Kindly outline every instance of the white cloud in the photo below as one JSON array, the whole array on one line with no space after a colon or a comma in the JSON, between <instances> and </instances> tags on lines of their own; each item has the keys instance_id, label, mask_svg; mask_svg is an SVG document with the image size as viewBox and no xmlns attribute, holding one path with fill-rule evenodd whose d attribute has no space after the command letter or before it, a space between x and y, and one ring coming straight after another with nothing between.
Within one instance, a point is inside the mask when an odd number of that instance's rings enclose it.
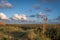
<instances>
[{"instance_id":1,"label":"white cloud","mask_svg":"<svg viewBox=\"0 0 60 40\"><path fill-rule=\"evenodd\" d=\"M17 20L27 20L27 19L26 15L22 14L14 14L12 17L12 19Z\"/></svg>"},{"instance_id":2,"label":"white cloud","mask_svg":"<svg viewBox=\"0 0 60 40\"><path fill-rule=\"evenodd\" d=\"M11 18L15 20L27 20L27 19L26 15L22 14L14 14ZM0 19L9 19L4 13L0 12Z\"/></svg>"},{"instance_id":3,"label":"white cloud","mask_svg":"<svg viewBox=\"0 0 60 40\"><path fill-rule=\"evenodd\" d=\"M0 12L0 19L8 19L8 18L4 13Z\"/></svg>"},{"instance_id":4,"label":"white cloud","mask_svg":"<svg viewBox=\"0 0 60 40\"><path fill-rule=\"evenodd\" d=\"M21 19L26 20L27 19L26 15L22 14L18 16L22 17L21 18Z\"/></svg>"}]
</instances>

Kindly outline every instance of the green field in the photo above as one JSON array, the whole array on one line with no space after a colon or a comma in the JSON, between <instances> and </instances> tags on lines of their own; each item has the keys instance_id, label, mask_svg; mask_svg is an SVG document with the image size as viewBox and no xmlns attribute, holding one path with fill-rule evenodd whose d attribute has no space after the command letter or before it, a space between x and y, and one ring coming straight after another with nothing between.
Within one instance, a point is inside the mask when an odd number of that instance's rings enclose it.
<instances>
[{"instance_id":1,"label":"green field","mask_svg":"<svg viewBox=\"0 0 60 40\"><path fill-rule=\"evenodd\" d=\"M60 24L47 24L46 27L46 32L45 32L43 36L42 32L43 28L43 25L41 24L6 24L5 26L1 25L0 28L0 40L60 40L59 36L60 38ZM45 34L45 37L43 39L43 37Z\"/></svg>"}]
</instances>

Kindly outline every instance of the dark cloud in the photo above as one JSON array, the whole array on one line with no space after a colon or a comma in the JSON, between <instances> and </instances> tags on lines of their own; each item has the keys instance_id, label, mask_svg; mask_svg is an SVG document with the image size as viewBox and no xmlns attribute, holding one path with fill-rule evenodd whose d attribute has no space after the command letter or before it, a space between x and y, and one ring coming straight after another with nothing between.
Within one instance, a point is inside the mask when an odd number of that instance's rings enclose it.
<instances>
[{"instance_id":1,"label":"dark cloud","mask_svg":"<svg viewBox=\"0 0 60 40\"><path fill-rule=\"evenodd\" d=\"M45 20L43 21L48 21L48 18L46 17L42 18Z\"/></svg>"},{"instance_id":2,"label":"dark cloud","mask_svg":"<svg viewBox=\"0 0 60 40\"><path fill-rule=\"evenodd\" d=\"M30 17L35 17L37 15L30 15Z\"/></svg>"},{"instance_id":3,"label":"dark cloud","mask_svg":"<svg viewBox=\"0 0 60 40\"><path fill-rule=\"evenodd\" d=\"M1 0L0 1L0 8L12 8L12 4L7 1Z\"/></svg>"},{"instance_id":4,"label":"dark cloud","mask_svg":"<svg viewBox=\"0 0 60 40\"><path fill-rule=\"evenodd\" d=\"M47 12L51 12L53 10L50 8L45 8L46 13Z\"/></svg>"},{"instance_id":5,"label":"dark cloud","mask_svg":"<svg viewBox=\"0 0 60 40\"><path fill-rule=\"evenodd\" d=\"M39 4L36 4L32 5L33 8L37 10L41 9L40 8L40 5Z\"/></svg>"},{"instance_id":6,"label":"dark cloud","mask_svg":"<svg viewBox=\"0 0 60 40\"><path fill-rule=\"evenodd\" d=\"M32 9L28 10L31 12L32 12Z\"/></svg>"},{"instance_id":7,"label":"dark cloud","mask_svg":"<svg viewBox=\"0 0 60 40\"><path fill-rule=\"evenodd\" d=\"M55 19L53 20L59 20L60 22L60 16L59 16Z\"/></svg>"},{"instance_id":8,"label":"dark cloud","mask_svg":"<svg viewBox=\"0 0 60 40\"><path fill-rule=\"evenodd\" d=\"M53 2L53 0L40 0L41 2L48 3Z\"/></svg>"}]
</instances>

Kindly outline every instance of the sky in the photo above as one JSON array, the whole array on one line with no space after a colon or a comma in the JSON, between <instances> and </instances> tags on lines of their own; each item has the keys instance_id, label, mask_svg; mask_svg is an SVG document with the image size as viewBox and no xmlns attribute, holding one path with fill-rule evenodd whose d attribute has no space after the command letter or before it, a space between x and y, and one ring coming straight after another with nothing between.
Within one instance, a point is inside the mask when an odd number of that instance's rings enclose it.
<instances>
[{"instance_id":1,"label":"sky","mask_svg":"<svg viewBox=\"0 0 60 40\"><path fill-rule=\"evenodd\" d=\"M49 19L54 19L59 17L60 15L60 0L55 0L49 1L51 0L47 1L43 0L44 1L40 0L0 0L0 5L2 1L10 3L12 7L11 8L8 6L10 8L4 8L6 7L0 8L0 12L2 12L8 16L9 17L13 16L15 14L24 14L28 16L33 15L35 15L41 12L45 14Z\"/></svg>"}]
</instances>

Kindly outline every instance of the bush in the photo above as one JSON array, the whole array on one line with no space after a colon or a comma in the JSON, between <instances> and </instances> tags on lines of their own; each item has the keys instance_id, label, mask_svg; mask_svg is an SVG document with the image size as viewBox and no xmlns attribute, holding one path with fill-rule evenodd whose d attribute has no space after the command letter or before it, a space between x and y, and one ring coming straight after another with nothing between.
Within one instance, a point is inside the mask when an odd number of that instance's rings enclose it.
<instances>
[{"instance_id":1,"label":"bush","mask_svg":"<svg viewBox=\"0 0 60 40\"><path fill-rule=\"evenodd\" d=\"M9 40L5 37L4 37L0 40Z\"/></svg>"},{"instance_id":2,"label":"bush","mask_svg":"<svg viewBox=\"0 0 60 40\"><path fill-rule=\"evenodd\" d=\"M55 40L55 39L57 35L57 29L55 28L48 28L45 33L47 37L51 38L51 40Z\"/></svg>"}]
</instances>

